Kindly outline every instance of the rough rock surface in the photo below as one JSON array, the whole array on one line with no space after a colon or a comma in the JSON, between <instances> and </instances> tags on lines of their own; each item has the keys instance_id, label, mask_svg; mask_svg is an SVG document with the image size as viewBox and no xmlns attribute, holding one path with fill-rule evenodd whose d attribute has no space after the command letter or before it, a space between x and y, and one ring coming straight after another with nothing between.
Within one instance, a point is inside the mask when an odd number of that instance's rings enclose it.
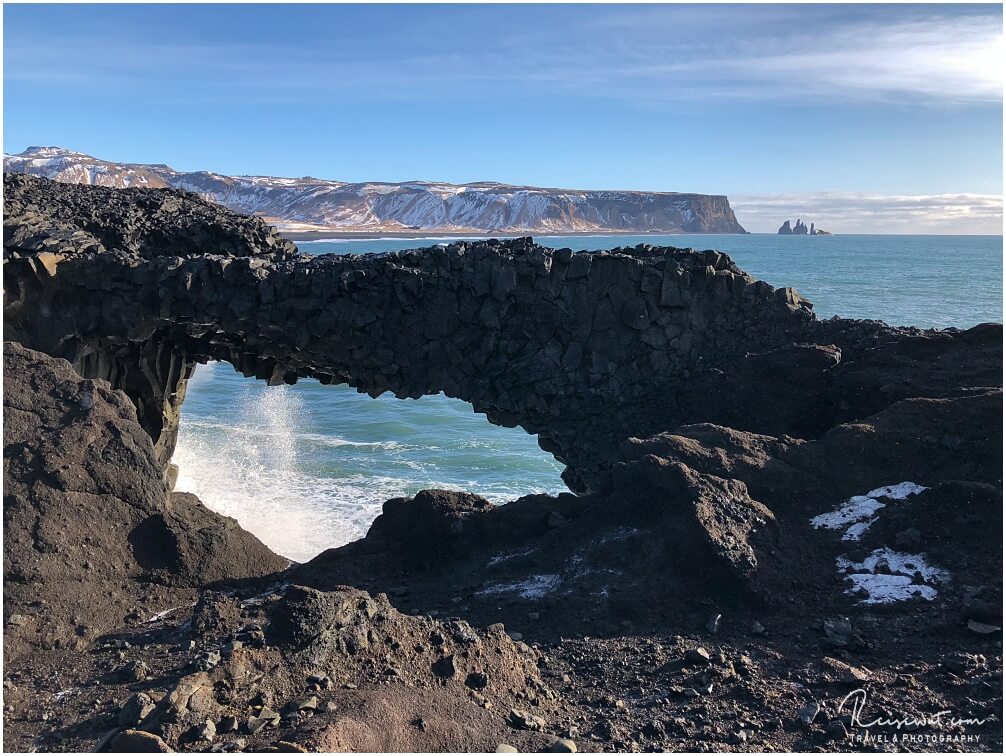
<instances>
[{"instance_id":1,"label":"rough rock surface","mask_svg":"<svg viewBox=\"0 0 1006 756\"><path fill-rule=\"evenodd\" d=\"M365 257L306 258L284 247L269 252L268 228L175 192L147 192L104 193L23 178L6 179L10 204L5 232L5 334L72 360L76 368L14 344L5 345L5 738L22 749L423 750L567 749L570 738L579 750L860 750L873 747L998 750L1002 743L1002 327L931 332L837 319L821 322L795 293L755 283L720 253L644 248L591 255L544 249L525 239ZM193 361L214 357L272 382L310 376L409 395L442 389L471 401L495 422L520 423L569 464L568 478L587 494L526 497L497 508L471 493L432 491L388 502L366 538L289 568L231 522L207 512L192 496L167 496L164 480L173 427ZM894 727L864 727L842 701L858 687L869 697L864 717L952 712L959 720L921 726L911 743ZM205 250L201 238L229 238L228 256Z\"/></svg>"},{"instance_id":2,"label":"rough rock surface","mask_svg":"<svg viewBox=\"0 0 1006 756\"><path fill-rule=\"evenodd\" d=\"M4 356L4 615L23 618L5 631L5 658L9 663L38 645L85 647L96 637L128 620L141 622L158 611L194 601L193 590L220 579L236 580L273 573L287 565L231 519L210 512L193 496L168 495L162 468L154 456L150 438L138 424L129 398L99 380L81 379L66 362L5 341Z\"/></svg>"},{"instance_id":3,"label":"rough rock surface","mask_svg":"<svg viewBox=\"0 0 1006 756\"><path fill-rule=\"evenodd\" d=\"M500 600L527 601L562 615L581 631L638 618L673 620L696 595L718 595L725 604L788 611L787 602L796 595L815 596L819 608L831 603L835 612L849 609L836 563L842 547L831 531L815 529L810 520L851 497L908 480L929 490L883 512L865 544L891 531L929 508L928 501L948 501L953 490L975 505L952 507L940 518L921 524L912 545L947 563L967 564L943 590L949 606L962 606L969 586L985 585L990 596L1000 597L1001 545L993 538L964 543L977 526L997 530L1001 517L1002 437L988 421L1002 413L1002 389L992 388L953 398L904 400L863 421L836 427L817 440L764 436L709 424L686 426L650 438L626 440L610 492L585 496L529 496L495 509L470 494L425 491L413 499L389 502L365 539L330 551L293 570L294 580L321 587L346 583L399 596L408 609L424 609L437 599L415 589L417 571L426 571L427 588L441 597L459 595L468 611L493 622ZM599 615L583 615L580 606L584 594L606 610ZM433 513L427 503L434 496L454 503ZM1001 598L990 599L1001 615Z\"/></svg>"}]
</instances>

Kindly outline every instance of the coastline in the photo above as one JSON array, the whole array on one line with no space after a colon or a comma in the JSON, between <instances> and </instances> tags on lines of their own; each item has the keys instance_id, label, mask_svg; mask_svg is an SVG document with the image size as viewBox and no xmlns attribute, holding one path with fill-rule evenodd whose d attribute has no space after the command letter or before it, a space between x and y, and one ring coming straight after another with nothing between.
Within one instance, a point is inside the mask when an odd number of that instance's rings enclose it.
<instances>
[{"instance_id":1,"label":"coastline","mask_svg":"<svg viewBox=\"0 0 1006 756\"><path fill-rule=\"evenodd\" d=\"M616 231L612 230L600 231L546 231L524 230L489 232L476 231L470 232L423 230L395 231L347 231L343 230L321 231L289 231L277 226L278 234L291 241L329 241L395 239L493 239L548 236L581 237L610 236L645 236L692 235L694 232L672 231ZM731 234L739 236L751 235L749 234ZM728 235L726 234L701 234L705 235Z\"/></svg>"},{"instance_id":2,"label":"coastline","mask_svg":"<svg viewBox=\"0 0 1006 756\"><path fill-rule=\"evenodd\" d=\"M292 242L370 242L395 239L421 241L443 239L475 240L486 239L515 239L523 237L538 239L545 237L614 237L781 237L785 238L789 235L780 235L773 232L748 232L744 234L703 234L684 232L542 232L527 231L491 233L429 232L420 231L400 232L355 232L335 231L289 232L277 227L277 234ZM822 239L841 237L995 237L1002 238L1002 234L859 234L849 233L822 235ZM804 238L794 234L799 239Z\"/></svg>"}]
</instances>

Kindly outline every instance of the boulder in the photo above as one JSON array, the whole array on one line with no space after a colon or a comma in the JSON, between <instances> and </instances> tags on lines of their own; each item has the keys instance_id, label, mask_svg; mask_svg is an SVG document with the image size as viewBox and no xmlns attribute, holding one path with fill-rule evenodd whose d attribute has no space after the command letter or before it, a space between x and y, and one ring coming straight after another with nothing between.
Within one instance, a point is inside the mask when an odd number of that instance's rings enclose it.
<instances>
[{"instance_id":1,"label":"boulder","mask_svg":"<svg viewBox=\"0 0 1006 756\"><path fill-rule=\"evenodd\" d=\"M173 505L149 437L137 421L133 404L121 391L113 391L104 381L84 380L65 362L5 341L4 346L4 572L5 612L42 601L48 606L45 631L31 635L8 632L4 639L10 654L28 650L24 643L75 644L87 641L77 628L85 625L93 635L115 626L134 611L140 595L149 592L135 581L156 572L163 589L152 591L162 605L147 607L150 614L185 603L192 589L225 578L233 580L275 572L289 564L231 521L207 510L193 496Z\"/></svg>"}]
</instances>

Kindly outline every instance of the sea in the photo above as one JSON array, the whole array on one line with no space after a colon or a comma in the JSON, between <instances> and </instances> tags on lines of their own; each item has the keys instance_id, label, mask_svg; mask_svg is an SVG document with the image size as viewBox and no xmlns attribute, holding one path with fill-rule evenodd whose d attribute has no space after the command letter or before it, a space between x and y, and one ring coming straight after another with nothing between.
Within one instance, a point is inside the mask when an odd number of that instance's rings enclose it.
<instances>
[{"instance_id":1,"label":"sea","mask_svg":"<svg viewBox=\"0 0 1006 756\"><path fill-rule=\"evenodd\" d=\"M223 362L199 366L188 387L174 460L181 468L177 489L193 492L211 509L232 517L278 553L296 561L306 561L323 551L362 537L388 498L412 495L425 488L465 489L500 504L530 493L564 491L560 465L522 429L494 427L465 402L440 395L401 400L388 395L373 399L346 386L323 386L313 380L275 388L242 376ZM776 286L792 286L813 302L819 317L844 316L932 328L962 328L1003 319L1003 241L1001 236L911 236L875 235L792 236L752 235L539 236L535 241L550 247L592 251L643 243L725 251L743 270ZM327 240L297 243L306 254L372 253L431 246L451 239Z\"/></svg>"}]
</instances>

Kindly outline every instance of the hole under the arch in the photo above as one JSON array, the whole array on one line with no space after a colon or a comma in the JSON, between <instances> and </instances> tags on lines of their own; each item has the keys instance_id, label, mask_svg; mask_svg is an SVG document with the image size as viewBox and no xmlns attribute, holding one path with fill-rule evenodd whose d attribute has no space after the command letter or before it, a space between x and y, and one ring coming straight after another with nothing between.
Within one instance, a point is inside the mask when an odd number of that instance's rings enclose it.
<instances>
[{"instance_id":1,"label":"hole under the arch","mask_svg":"<svg viewBox=\"0 0 1006 756\"><path fill-rule=\"evenodd\" d=\"M228 364L212 363L198 367L188 386L174 461L180 467L176 490L196 493L207 507L234 518L277 553L300 562L363 536L388 498L413 494L427 487L472 491L498 504L532 493L555 493L567 490L560 477L562 466L522 429L494 426L465 402L439 395L401 401L389 394L373 399L347 386L325 386L306 379L293 386L268 387L265 383L242 377Z\"/></svg>"}]
</instances>

